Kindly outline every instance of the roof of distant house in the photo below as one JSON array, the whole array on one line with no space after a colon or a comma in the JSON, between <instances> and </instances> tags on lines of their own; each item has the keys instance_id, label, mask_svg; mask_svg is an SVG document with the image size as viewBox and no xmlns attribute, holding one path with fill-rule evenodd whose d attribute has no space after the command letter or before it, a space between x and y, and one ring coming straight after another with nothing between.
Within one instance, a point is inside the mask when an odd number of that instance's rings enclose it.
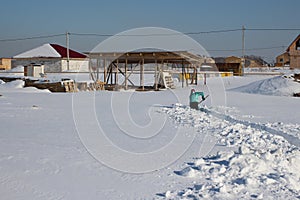
<instances>
[{"instance_id":1,"label":"roof of distant house","mask_svg":"<svg viewBox=\"0 0 300 200\"><path fill-rule=\"evenodd\" d=\"M215 61L215 63L225 63L225 57L215 57L213 58Z\"/></svg>"},{"instance_id":2,"label":"roof of distant house","mask_svg":"<svg viewBox=\"0 0 300 200\"><path fill-rule=\"evenodd\" d=\"M300 39L300 34L299 34L288 47L286 50L288 53L290 51L290 47L298 40Z\"/></svg>"},{"instance_id":3,"label":"roof of distant house","mask_svg":"<svg viewBox=\"0 0 300 200\"><path fill-rule=\"evenodd\" d=\"M12 58L66 58L67 56L67 48L57 44L45 44L41 46L40 46L22 53L15 56ZM70 49L69 50L69 58L86 58L87 56L83 54Z\"/></svg>"}]
</instances>

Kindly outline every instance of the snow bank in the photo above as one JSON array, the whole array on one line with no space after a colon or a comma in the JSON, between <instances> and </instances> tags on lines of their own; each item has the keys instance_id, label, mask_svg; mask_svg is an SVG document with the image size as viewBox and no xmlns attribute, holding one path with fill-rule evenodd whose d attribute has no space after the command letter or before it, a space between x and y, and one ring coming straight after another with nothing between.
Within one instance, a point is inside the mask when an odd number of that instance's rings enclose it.
<instances>
[{"instance_id":1,"label":"snow bank","mask_svg":"<svg viewBox=\"0 0 300 200\"><path fill-rule=\"evenodd\" d=\"M21 77L25 77L23 76L24 74L24 66L20 65L18 66L8 70L2 71L5 73L0 72L0 75L4 77L16 77L20 78Z\"/></svg>"},{"instance_id":2,"label":"snow bank","mask_svg":"<svg viewBox=\"0 0 300 200\"><path fill-rule=\"evenodd\" d=\"M23 88L25 83L23 80L16 80L14 81L2 84L0 84L0 88L5 89L5 88L8 89L12 89Z\"/></svg>"},{"instance_id":3,"label":"snow bank","mask_svg":"<svg viewBox=\"0 0 300 200\"><path fill-rule=\"evenodd\" d=\"M212 134L218 138L218 145L230 147L225 150L200 158L195 158L192 162L188 162L181 170L173 172L179 176L184 177L193 181L193 185L187 188L181 190L167 191L164 196L171 199L197 199L201 198L208 199L285 199L297 198L300 191L300 175L299 171L300 163L300 153L299 149L288 142L283 137L269 133L269 132L231 121L227 121L213 116L207 113L189 109L189 108L176 105L172 108L165 108L163 111L168 114L170 118L180 125L197 127L199 132L205 132Z\"/></svg>"},{"instance_id":4,"label":"snow bank","mask_svg":"<svg viewBox=\"0 0 300 200\"><path fill-rule=\"evenodd\" d=\"M278 76L276 77L267 79L259 81L254 82L247 85L232 89L231 91L256 94L270 95L279 96L291 96L295 93L299 93L300 91L300 84L292 80L294 79L289 76L289 77Z\"/></svg>"},{"instance_id":5,"label":"snow bank","mask_svg":"<svg viewBox=\"0 0 300 200\"><path fill-rule=\"evenodd\" d=\"M23 73L24 71L24 66L20 65L16 67L9 70L6 70L6 72L19 73Z\"/></svg>"},{"instance_id":6,"label":"snow bank","mask_svg":"<svg viewBox=\"0 0 300 200\"><path fill-rule=\"evenodd\" d=\"M16 91L22 93L52 93L47 89L38 89L34 87L25 87L24 89L25 82L22 80L18 80L6 83L0 80L0 91Z\"/></svg>"}]
</instances>

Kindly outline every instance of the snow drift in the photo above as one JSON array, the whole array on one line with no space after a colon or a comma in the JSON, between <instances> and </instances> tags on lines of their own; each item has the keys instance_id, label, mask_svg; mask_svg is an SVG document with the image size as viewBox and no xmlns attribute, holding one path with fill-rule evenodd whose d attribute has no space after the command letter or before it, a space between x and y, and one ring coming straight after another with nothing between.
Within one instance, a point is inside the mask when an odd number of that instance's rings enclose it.
<instances>
[{"instance_id":1,"label":"snow drift","mask_svg":"<svg viewBox=\"0 0 300 200\"><path fill-rule=\"evenodd\" d=\"M9 91L10 92L27 93L52 93L47 89L38 89L34 87L24 87L25 83L25 81L21 80L17 80L9 82L5 82L0 79L0 90L1 92L5 92Z\"/></svg>"},{"instance_id":2,"label":"snow drift","mask_svg":"<svg viewBox=\"0 0 300 200\"><path fill-rule=\"evenodd\" d=\"M6 70L6 72L19 73L23 73L24 71L24 66L20 65L18 65L18 66L9 70Z\"/></svg>"},{"instance_id":3,"label":"snow drift","mask_svg":"<svg viewBox=\"0 0 300 200\"><path fill-rule=\"evenodd\" d=\"M0 82L0 87L2 88L9 89L14 89L23 88L25 83L23 80L17 80L15 81L14 81L6 83L2 83L2 84ZM1 82L3 80L0 81Z\"/></svg>"},{"instance_id":4,"label":"snow drift","mask_svg":"<svg viewBox=\"0 0 300 200\"><path fill-rule=\"evenodd\" d=\"M247 85L232 89L231 91L241 92L245 93L258 94L268 95L279 96L291 96L295 93L299 93L300 91L300 84L294 81L291 77L278 76L273 78L272 78L254 82Z\"/></svg>"}]
</instances>

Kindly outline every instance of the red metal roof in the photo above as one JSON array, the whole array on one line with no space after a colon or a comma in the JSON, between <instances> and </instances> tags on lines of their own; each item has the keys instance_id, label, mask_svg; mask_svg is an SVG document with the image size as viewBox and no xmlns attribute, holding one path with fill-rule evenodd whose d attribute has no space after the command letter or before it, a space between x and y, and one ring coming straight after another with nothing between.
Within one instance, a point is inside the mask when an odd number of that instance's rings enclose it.
<instances>
[{"instance_id":1,"label":"red metal roof","mask_svg":"<svg viewBox=\"0 0 300 200\"><path fill-rule=\"evenodd\" d=\"M61 56L62 58L66 58L67 56L67 48L64 47L60 45L56 44L50 44ZM87 56L85 55L70 49L69 50L69 58L86 58Z\"/></svg>"}]
</instances>

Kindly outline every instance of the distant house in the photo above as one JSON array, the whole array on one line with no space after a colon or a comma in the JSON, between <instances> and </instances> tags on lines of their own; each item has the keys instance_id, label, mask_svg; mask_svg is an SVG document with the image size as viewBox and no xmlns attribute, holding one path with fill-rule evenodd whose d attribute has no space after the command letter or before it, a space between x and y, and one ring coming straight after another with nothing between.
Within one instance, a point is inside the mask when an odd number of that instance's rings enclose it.
<instances>
[{"instance_id":1,"label":"distant house","mask_svg":"<svg viewBox=\"0 0 300 200\"><path fill-rule=\"evenodd\" d=\"M0 70L7 70L11 69L11 58L0 58Z\"/></svg>"},{"instance_id":2,"label":"distant house","mask_svg":"<svg viewBox=\"0 0 300 200\"><path fill-rule=\"evenodd\" d=\"M276 57L276 64L274 64L278 67L289 65L290 65L290 57L288 52L284 52L286 53L280 54L280 55Z\"/></svg>"},{"instance_id":3,"label":"distant house","mask_svg":"<svg viewBox=\"0 0 300 200\"><path fill-rule=\"evenodd\" d=\"M258 68L266 66L267 62L264 61L262 57L253 55L246 55L245 58L245 67L248 68Z\"/></svg>"},{"instance_id":4,"label":"distant house","mask_svg":"<svg viewBox=\"0 0 300 200\"><path fill-rule=\"evenodd\" d=\"M290 63L290 68L300 68L300 33L296 38L289 46L286 51L289 55Z\"/></svg>"},{"instance_id":5,"label":"distant house","mask_svg":"<svg viewBox=\"0 0 300 200\"><path fill-rule=\"evenodd\" d=\"M215 61L215 63L225 63L225 57L215 57L213 58Z\"/></svg>"},{"instance_id":6,"label":"distant house","mask_svg":"<svg viewBox=\"0 0 300 200\"><path fill-rule=\"evenodd\" d=\"M89 62L86 58L88 57L83 54L70 49L69 50L69 58L67 48L57 44L45 44L25 52L17 55L13 57L12 67L16 67L21 65L26 66L34 64L40 65L44 65L44 69L45 73L52 72L75 71L81 70L82 71L88 71Z\"/></svg>"},{"instance_id":7,"label":"distant house","mask_svg":"<svg viewBox=\"0 0 300 200\"><path fill-rule=\"evenodd\" d=\"M245 56L245 68L256 68L263 67L262 61L260 62L258 61L258 57L256 56ZM230 56L230 57L225 58L225 63L237 63L242 64L242 58L234 56Z\"/></svg>"},{"instance_id":8,"label":"distant house","mask_svg":"<svg viewBox=\"0 0 300 200\"><path fill-rule=\"evenodd\" d=\"M238 76L242 75L242 67L241 62L242 64L242 59L238 57L234 56L229 56L231 57L223 58L219 57L218 59L215 59L217 68L221 72L233 72L233 74Z\"/></svg>"}]
</instances>

